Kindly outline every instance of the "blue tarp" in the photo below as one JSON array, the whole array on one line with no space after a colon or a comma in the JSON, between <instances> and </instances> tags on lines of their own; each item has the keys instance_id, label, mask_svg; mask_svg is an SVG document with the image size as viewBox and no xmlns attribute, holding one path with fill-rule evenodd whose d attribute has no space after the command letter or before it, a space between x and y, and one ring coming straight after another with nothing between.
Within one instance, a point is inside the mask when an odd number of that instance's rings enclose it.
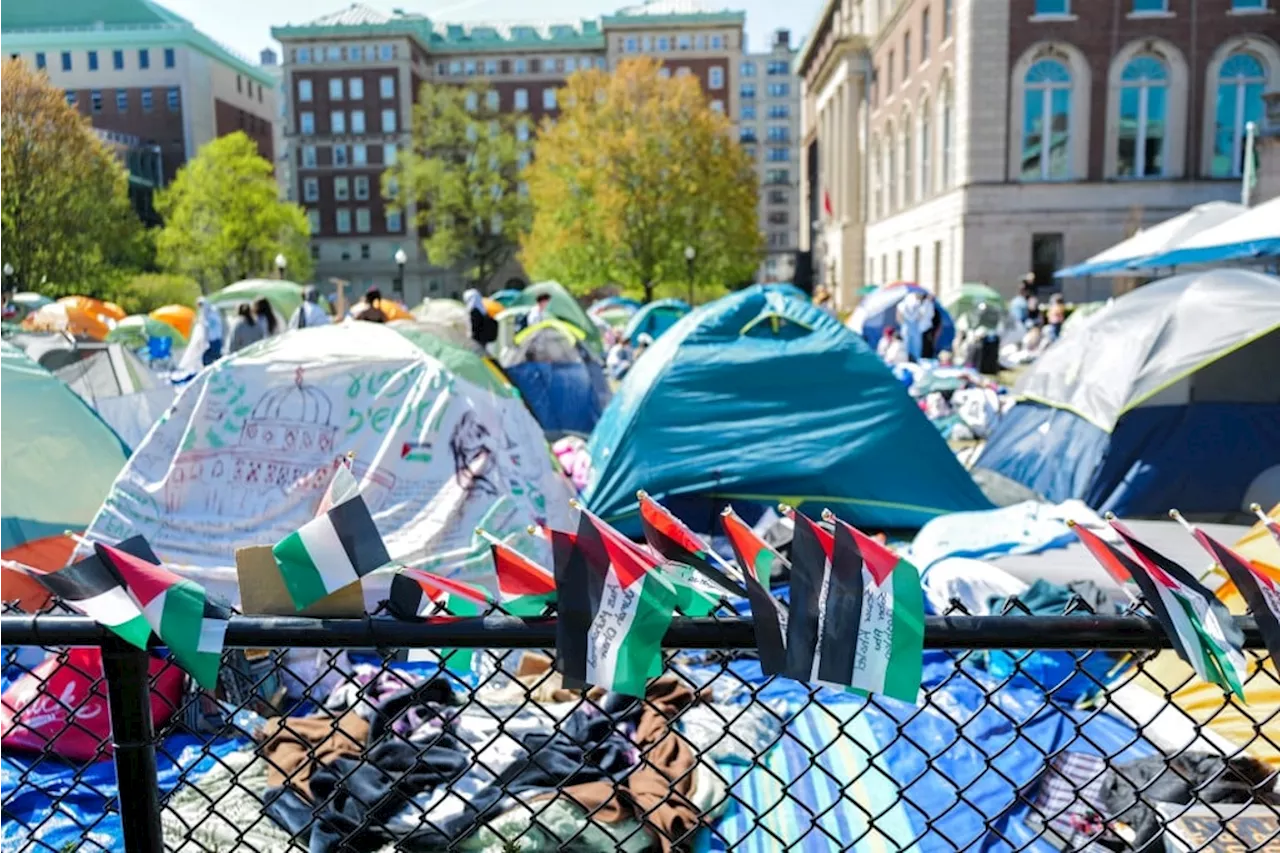
<instances>
[{"instance_id":1,"label":"blue tarp","mask_svg":"<svg viewBox=\"0 0 1280 853\"><path fill-rule=\"evenodd\" d=\"M624 338L634 344L640 334L648 334L655 340L667 331L691 310L689 304L680 299L663 299L642 306L633 314L624 331Z\"/></svg>"},{"instance_id":2,"label":"blue tarp","mask_svg":"<svg viewBox=\"0 0 1280 853\"><path fill-rule=\"evenodd\" d=\"M566 363L526 362L505 368L507 375L519 391L544 431L571 431L586 434L591 432L599 418L608 399L607 381L599 364L593 361Z\"/></svg>"},{"instance_id":3,"label":"blue tarp","mask_svg":"<svg viewBox=\"0 0 1280 853\"><path fill-rule=\"evenodd\" d=\"M991 507L903 387L863 341L817 307L754 286L694 310L654 344L629 372L593 433L589 447L594 468L585 498L588 506L630 533L639 533L635 493L640 488L689 512L689 500L773 503L784 500L816 513L828 506L852 522L875 528L916 528L941 513Z\"/></svg>"},{"instance_id":4,"label":"blue tarp","mask_svg":"<svg viewBox=\"0 0 1280 853\"><path fill-rule=\"evenodd\" d=\"M1051 502L1077 498L1100 511L1111 511L1121 515L1162 515L1174 506L1185 512L1221 513L1241 510L1248 487L1260 473L1280 463L1280 405L1255 403L1196 403L1185 406L1142 406L1123 414L1110 435L1075 413L1024 400L1004 416L976 464L1024 485Z\"/></svg>"}]
</instances>

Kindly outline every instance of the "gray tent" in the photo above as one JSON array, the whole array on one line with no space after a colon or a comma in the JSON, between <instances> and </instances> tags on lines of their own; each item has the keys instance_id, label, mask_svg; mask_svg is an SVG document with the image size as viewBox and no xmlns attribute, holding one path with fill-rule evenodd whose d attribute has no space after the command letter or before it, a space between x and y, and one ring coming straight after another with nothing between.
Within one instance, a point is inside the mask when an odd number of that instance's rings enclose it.
<instances>
[{"instance_id":1,"label":"gray tent","mask_svg":"<svg viewBox=\"0 0 1280 853\"><path fill-rule=\"evenodd\" d=\"M91 349L80 347L84 357L55 371L55 375L95 409L129 447L136 447L175 398L174 387L153 372L136 356L121 344L98 344Z\"/></svg>"}]
</instances>

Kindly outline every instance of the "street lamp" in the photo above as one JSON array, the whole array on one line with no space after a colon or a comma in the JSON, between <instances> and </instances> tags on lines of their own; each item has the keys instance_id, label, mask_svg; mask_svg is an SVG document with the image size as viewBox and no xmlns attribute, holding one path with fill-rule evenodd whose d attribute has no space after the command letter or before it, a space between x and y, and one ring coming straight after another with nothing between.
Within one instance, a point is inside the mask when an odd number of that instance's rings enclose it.
<instances>
[{"instance_id":1,"label":"street lamp","mask_svg":"<svg viewBox=\"0 0 1280 853\"><path fill-rule=\"evenodd\" d=\"M2 269L3 275L3 280L4 288L6 291L11 289L11 281L14 274L14 268L10 263L5 262Z\"/></svg>"},{"instance_id":2,"label":"street lamp","mask_svg":"<svg viewBox=\"0 0 1280 853\"><path fill-rule=\"evenodd\" d=\"M278 253L274 260L277 273L277 278L282 280L287 266L287 260L283 253Z\"/></svg>"},{"instance_id":3,"label":"street lamp","mask_svg":"<svg viewBox=\"0 0 1280 853\"><path fill-rule=\"evenodd\" d=\"M693 274L696 251L691 245L687 245L684 250L684 256L686 261L687 271L687 277L689 296L688 301L691 308L694 303L694 278Z\"/></svg>"},{"instance_id":4,"label":"street lamp","mask_svg":"<svg viewBox=\"0 0 1280 853\"><path fill-rule=\"evenodd\" d=\"M404 287L404 273L407 260L407 255L402 248L398 248L393 256L398 268L396 285L395 290L402 300L403 299Z\"/></svg>"}]
</instances>

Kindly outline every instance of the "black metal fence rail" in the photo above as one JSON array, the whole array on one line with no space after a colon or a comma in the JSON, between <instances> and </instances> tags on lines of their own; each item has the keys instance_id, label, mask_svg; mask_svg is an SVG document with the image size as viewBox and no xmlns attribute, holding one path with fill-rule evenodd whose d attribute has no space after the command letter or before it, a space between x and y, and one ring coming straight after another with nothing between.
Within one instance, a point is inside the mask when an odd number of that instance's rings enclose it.
<instances>
[{"instance_id":1,"label":"black metal fence rail","mask_svg":"<svg viewBox=\"0 0 1280 853\"><path fill-rule=\"evenodd\" d=\"M653 805L636 793L584 809L586 822L570 837L533 833L548 800L509 789L509 771L493 771L503 802L530 809L529 827L492 850L591 849L594 827L638 826L615 843L635 849L689 849L698 828L712 827L712 850L854 849L860 844L887 849L1110 850L1280 850L1280 795L1276 795L1280 707L1251 707L1254 739L1206 759L1192 743L1162 755L1169 772L1129 779L1120 763L1132 748L1151 745L1151 721L1129 717L1134 739L1114 749L1097 747L1087 729L1110 694L1144 675L1155 654L1171 645L1156 621L1134 615L929 616L925 648L943 652L955 668L928 684L916 709L871 697L865 706L892 722L894 734L848 779L823 756L830 745L801 740L790 727L802 712L825 707L816 686L798 708L778 714L764 696L768 680L744 680L731 663L755 647L751 621L736 618L676 619L664 639L671 685L688 679L680 655L696 649L704 683L688 682L691 696L719 687L778 729L771 743L753 750L738 781L720 780L720 801L696 805L694 826L663 824L667 799ZM490 666L473 683L447 676L469 710L484 703L476 694L495 683L520 685L515 712L546 709L542 686L514 670L509 657L514 650L543 651L554 648L555 621L492 618L416 624L380 618L334 619L235 616L225 634L227 660L250 649L271 657L250 679L253 691L293 674L285 658L290 649L334 650L303 692L309 697L324 678L350 688L353 704L341 709L311 706L312 719L330 720L333 729L362 703L375 708L371 684L394 671L393 654L398 649L486 649ZM100 648L118 790L110 809L118 809L124 851L181 850L262 849L250 837L252 827L227 830L225 843L202 840L198 826L166 832L161 817L171 805L160 787L157 753L167 735L180 730L200 696L189 693L168 722L158 727L152 717L153 659L87 618L47 614L0 616L0 634L6 647ZM356 809L361 819L347 824L335 803L361 797L353 786L374 758L377 737L426 755L435 742L396 733L400 719L378 720L367 744L352 745L334 790L312 791L289 770L271 765L280 789L307 795L313 818L290 829L291 843L306 848L314 826L327 826L325 850L382 850L386 841L387 797L412 810L413 797L389 793ZM1040 770L1029 777L1002 758L1005 747L969 739L974 720L1003 718L1015 738L1045 714L1057 714L1075 730L1052 750L1039 750ZM949 690L970 694L986 691L968 719L954 719L954 741L943 745L917 743L919 718L927 712L949 719ZM788 836L743 787L747 774L759 774L777 789L778 808L793 808L801 827ZM1015 683L1042 692L1039 707L1020 717L1003 706L998 692ZM951 779L939 756L951 749L972 751L981 773L972 779ZM362 650L372 655L373 680L359 681L338 663L339 650ZM1280 696L1278 679L1256 650L1248 688ZM913 792L940 775L955 792L943 813ZM920 751L924 768L912 778L890 777L896 748ZM981 776L1008 789L1008 807L998 814L978 803ZM689 746L698 772L719 766L703 753L735 737L741 717L734 717L714 744ZM594 766L587 749L569 776L624 785L617 775ZM965 808L981 818L979 837L955 837L948 816ZM1047 680L1025 650L1057 654L1069 674ZM248 736L233 715L255 704L241 698L208 736ZM588 717L616 712L609 700L587 693L575 700ZM897 787L891 809L864 804L868 785ZM801 762L785 774L764 756L773 748L792 750ZM705 816L734 814L746 834L724 835ZM649 767L658 752L675 748L664 737L639 749L639 766ZM1264 646L1253 619L1237 618L1250 650ZM1071 755L1100 758L1093 772L1072 778ZM41 841L41 826L24 826L27 849L62 850ZM407 833L394 839L395 849L439 849L424 841ZM663 704L668 733L683 727L687 706L673 712ZM841 738L863 710L832 716ZM1180 713L1169 698L1190 681L1163 684L1165 709ZM487 772L482 749L474 751L468 771ZM1255 745L1277 757L1272 764L1244 754ZM694 768L669 781L673 792L688 786ZM105 848L85 826L83 849ZM9 808L15 790L4 791L4 821L16 820ZM1176 809L1165 808L1170 787L1183 792ZM209 802L210 819L234 824L217 813L222 799ZM1183 712L1199 737L1210 725ZM404 776L384 774L389 791L398 791ZM495 715L497 736L507 737L511 723ZM265 810L278 794L253 793ZM650 694L641 704L650 711L663 701ZM608 811L621 808L631 817L625 825ZM468 849L460 836L449 839L448 849ZM418 822L431 825L430 808L424 806ZM321 767L312 743L308 767ZM450 781L444 793L467 799ZM263 755L262 733L256 732L256 756ZM828 803L805 786L828 790ZM233 787L240 784L239 772L227 769ZM1240 707L1224 694L1221 709ZM284 717L279 732L289 733L291 717ZM1195 759L1194 777L1182 772ZM1217 808L1206 818L1197 808ZM1067 682L1077 686L1063 699Z\"/></svg>"}]
</instances>

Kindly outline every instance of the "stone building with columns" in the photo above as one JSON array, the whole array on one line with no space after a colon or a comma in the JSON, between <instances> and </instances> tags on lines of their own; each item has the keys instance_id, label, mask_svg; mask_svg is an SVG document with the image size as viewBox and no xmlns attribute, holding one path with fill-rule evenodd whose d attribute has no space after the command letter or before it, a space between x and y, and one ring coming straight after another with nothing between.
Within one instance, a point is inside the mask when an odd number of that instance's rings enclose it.
<instances>
[{"instance_id":1,"label":"stone building with columns","mask_svg":"<svg viewBox=\"0 0 1280 853\"><path fill-rule=\"evenodd\" d=\"M1042 287L1056 287L1053 270L1082 260L1144 227L1205 201L1238 198L1245 123L1264 117L1264 93L1280 88L1280 18L1269 3L1228 0L1168 0L1159 9L1148 3L1071 0L828 0L798 69L805 82L806 199L815 275L834 280L845 305L860 284L912 280L942 294L966 281L983 281L1009 294L1028 270ZM852 105L829 104L836 65L862 69L861 100ZM1106 295L1109 280L1061 282L1071 299Z\"/></svg>"}]
</instances>

